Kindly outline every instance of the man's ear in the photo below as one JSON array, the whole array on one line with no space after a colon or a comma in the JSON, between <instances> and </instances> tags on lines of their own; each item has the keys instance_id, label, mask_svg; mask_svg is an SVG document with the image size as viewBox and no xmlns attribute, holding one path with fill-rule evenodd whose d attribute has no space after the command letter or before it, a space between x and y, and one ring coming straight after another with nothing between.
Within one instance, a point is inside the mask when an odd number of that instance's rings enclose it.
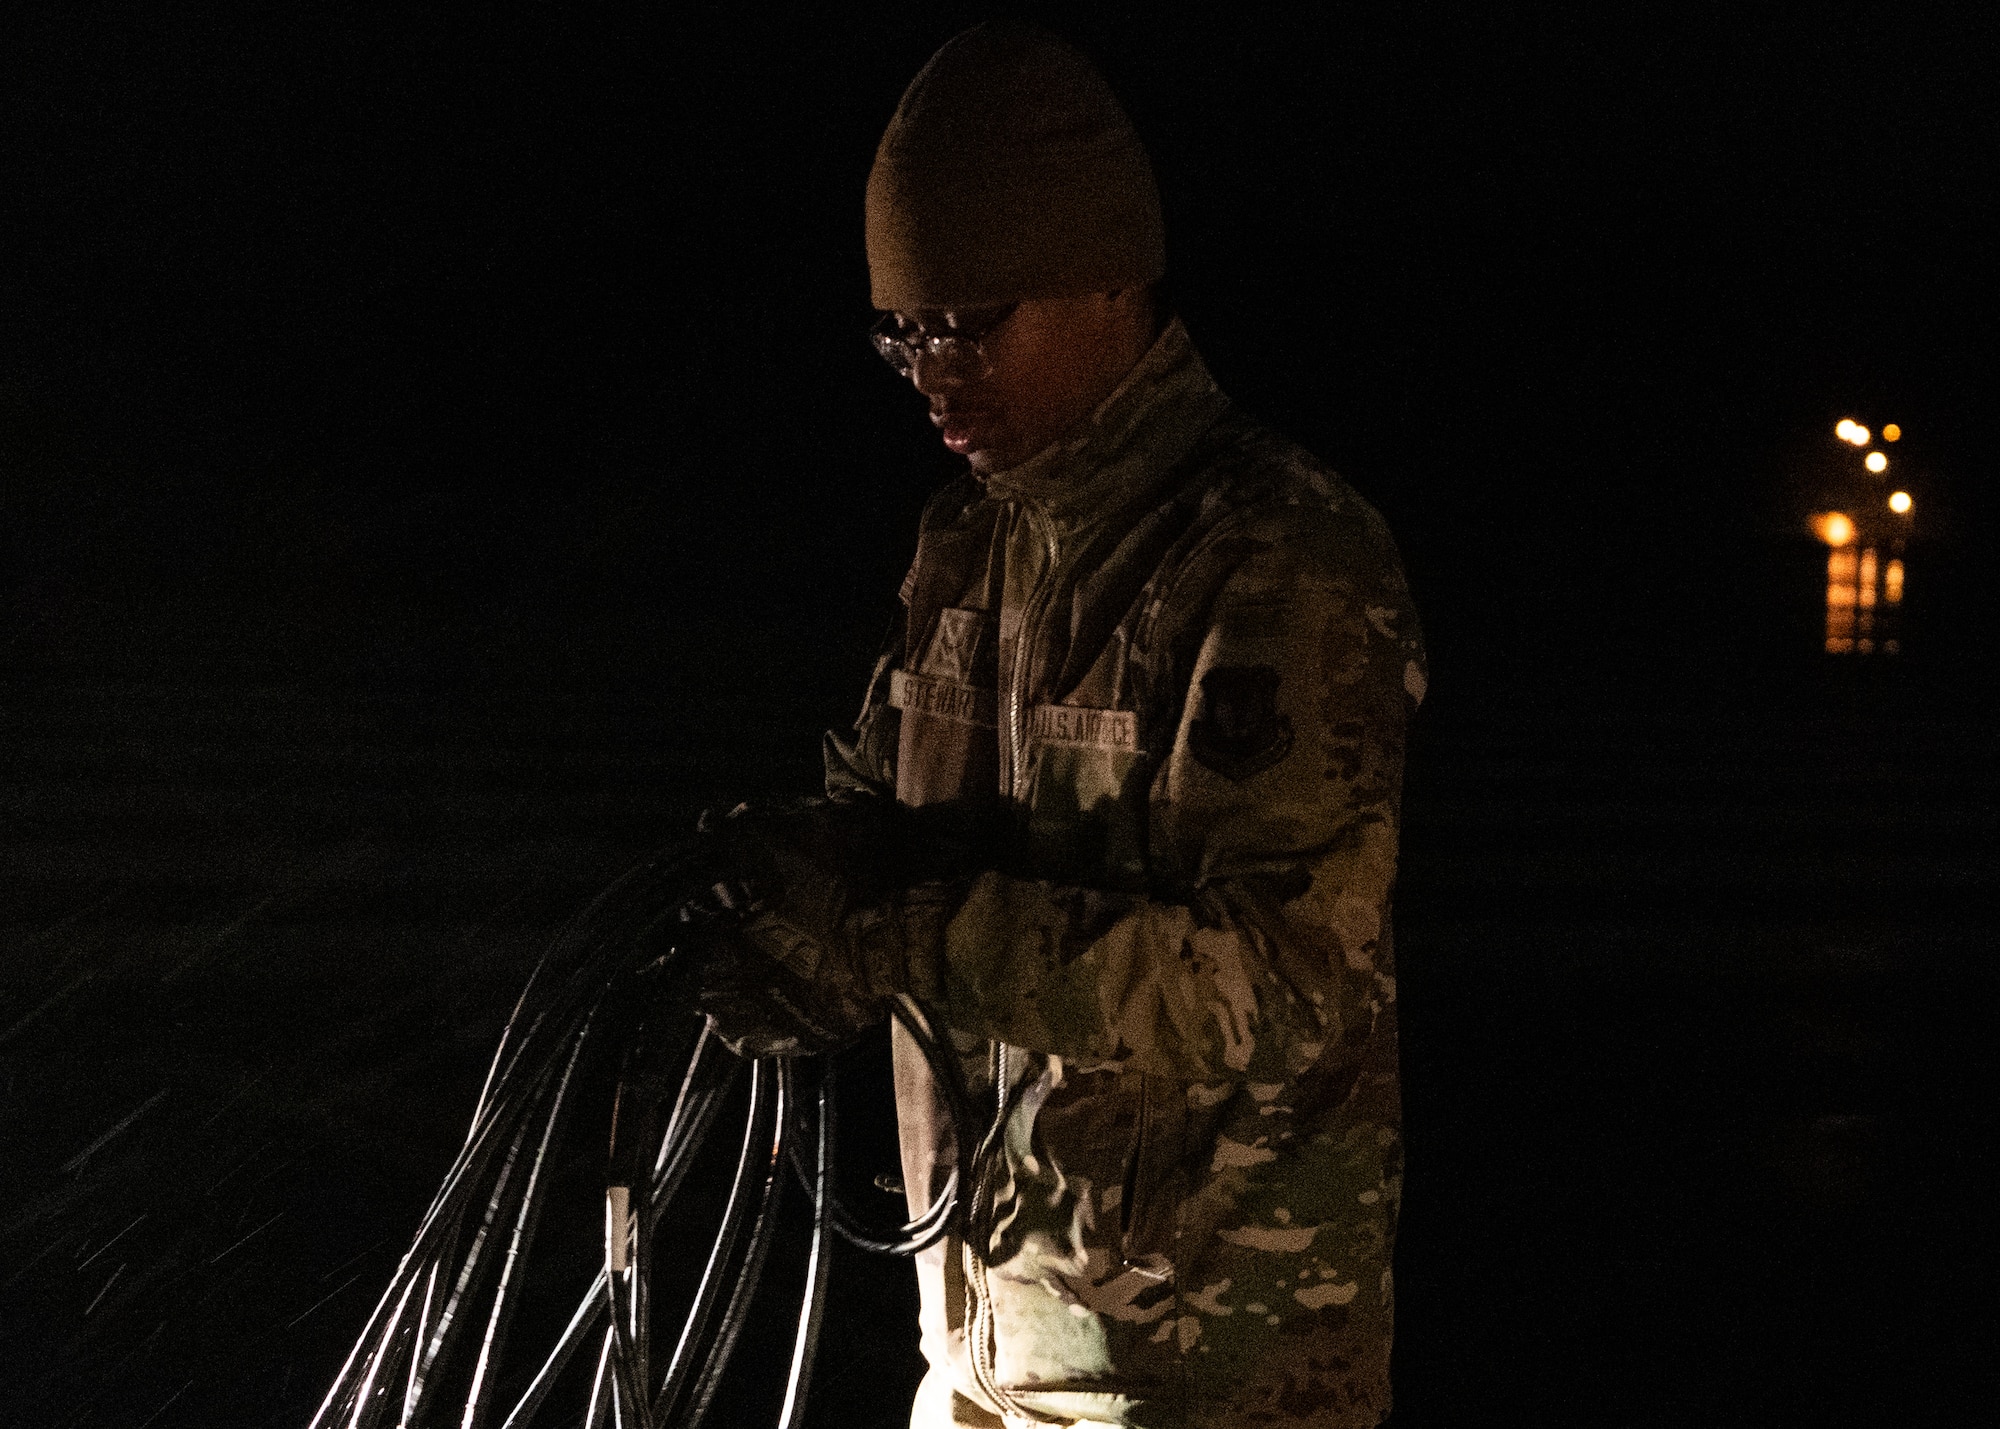
<instances>
[{"instance_id":1,"label":"man's ear","mask_svg":"<svg viewBox=\"0 0 2000 1429\"><path fill-rule=\"evenodd\" d=\"M1130 311L1138 318L1151 338L1156 338L1166 325L1167 317L1158 290L1159 284L1150 283L1134 287L1111 290L1105 295L1112 306Z\"/></svg>"}]
</instances>

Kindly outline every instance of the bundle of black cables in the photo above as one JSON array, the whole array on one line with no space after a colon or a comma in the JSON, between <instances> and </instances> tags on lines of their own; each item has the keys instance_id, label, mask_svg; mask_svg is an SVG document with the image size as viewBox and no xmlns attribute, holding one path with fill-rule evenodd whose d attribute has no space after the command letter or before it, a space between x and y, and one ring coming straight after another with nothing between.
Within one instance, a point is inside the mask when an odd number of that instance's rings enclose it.
<instances>
[{"instance_id":1,"label":"bundle of black cables","mask_svg":"<svg viewBox=\"0 0 2000 1429\"><path fill-rule=\"evenodd\" d=\"M812 1233L779 1426L800 1425L826 1298L832 1233L870 1251L910 1255L964 1226L975 1162L989 1149L960 1134L958 1162L933 1204L905 1226L872 1232L834 1196L835 1083L827 1058L741 1060L722 1047L692 1010L674 940L678 912L712 877L708 856L693 843L662 853L625 875L565 929L531 975L502 1034L464 1144L310 1429L409 1429L449 1423L461 1429L524 1429L535 1422L579 1348L593 1342L598 1353L581 1418L586 1429L692 1429L706 1415L739 1338L771 1249L788 1161L812 1200ZM539 1221L587 1066L596 1059L617 1065L605 1197L605 1259L554 1343L535 1360L511 1354L509 1339ZM742 1078L749 1082L742 1142L712 1245L669 1353L655 1355L651 1278L665 1214ZM961 1070L935 1025L913 1001L898 999L891 1011L932 1065L959 1128L972 1125Z\"/></svg>"}]
</instances>

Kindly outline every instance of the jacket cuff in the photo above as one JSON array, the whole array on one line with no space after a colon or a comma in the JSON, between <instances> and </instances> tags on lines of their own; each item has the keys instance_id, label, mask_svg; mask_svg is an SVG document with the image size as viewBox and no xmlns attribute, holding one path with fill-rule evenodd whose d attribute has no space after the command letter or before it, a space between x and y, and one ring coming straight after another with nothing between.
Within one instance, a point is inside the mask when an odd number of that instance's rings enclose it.
<instances>
[{"instance_id":1,"label":"jacket cuff","mask_svg":"<svg viewBox=\"0 0 2000 1429\"><path fill-rule=\"evenodd\" d=\"M907 994L934 1003L942 987L944 931L960 900L957 890L945 883L926 883L914 886L889 901L852 914L850 929L858 971L871 996L882 999Z\"/></svg>"}]
</instances>

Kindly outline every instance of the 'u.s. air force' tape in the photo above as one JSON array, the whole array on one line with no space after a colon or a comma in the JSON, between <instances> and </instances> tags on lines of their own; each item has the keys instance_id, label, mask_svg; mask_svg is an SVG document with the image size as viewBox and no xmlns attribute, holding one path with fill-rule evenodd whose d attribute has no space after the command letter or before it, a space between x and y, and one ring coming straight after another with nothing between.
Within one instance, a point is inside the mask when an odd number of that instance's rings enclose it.
<instances>
[{"instance_id":1,"label":"'u.s. air force' tape","mask_svg":"<svg viewBox=\"0 0 2000 1429\"><path fill-rule=\"evenodd\" d=\"M1134 712L1055 705L1039 705L1031 712L1028 729L1029 742L1072 747L1128 751L1137 750L1136 716Z\"/></svg>"}]
</instances>

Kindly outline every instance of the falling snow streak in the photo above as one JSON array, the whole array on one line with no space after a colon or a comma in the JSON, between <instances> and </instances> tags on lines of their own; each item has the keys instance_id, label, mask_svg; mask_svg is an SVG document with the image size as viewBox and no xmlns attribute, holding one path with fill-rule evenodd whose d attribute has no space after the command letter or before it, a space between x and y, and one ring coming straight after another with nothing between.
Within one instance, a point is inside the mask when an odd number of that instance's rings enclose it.
<instances>
[{"instance_id":1,"label":"falling snow streak","mask_svg":"<svg viewBox=\"0 0 2000 1429\"><path fill-rule=\"evenodd\" d=\"M132 1126L138 1119L167 1095L167 1088L162 1088L129 1114L112 1126L61 1167L64 1172L76 1171L94 1154Z\"/></svg>"}]
</instances>

